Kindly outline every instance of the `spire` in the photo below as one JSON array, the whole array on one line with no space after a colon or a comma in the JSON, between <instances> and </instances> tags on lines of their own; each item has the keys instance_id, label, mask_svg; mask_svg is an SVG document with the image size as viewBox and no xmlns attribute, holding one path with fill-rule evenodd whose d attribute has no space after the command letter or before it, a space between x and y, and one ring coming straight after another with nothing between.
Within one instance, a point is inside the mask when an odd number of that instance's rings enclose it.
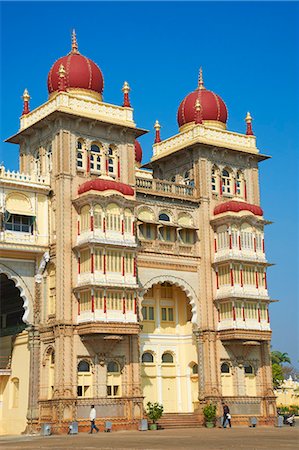
<instances>
[{"instance_id":1,"label":"spire","mask_svg":"<svg viewBox=\"0 0 299 450\"><path fill-rule=\"evenodd\" d=\"M125 81L122 88L122 91L124 95L123 102L123 107L131 107L130 101L129 97L130 87L127 81Z\"/></svg>"},{"instance_id":2,"label":"spire","mask_svg":"<svg viewBox=\"0 0 299 450\"><path fill-rule=\"evenodd\" d=\"M247 113L245 120L246 124L247 122L246 135L254 135L252 128L252 118L250 114L250 112L247 112Z\"/></svg>"},{"instance_id":3,"label":"spire","mask_svg":"<svg viewBox=\"0 0 299 450\"><path fill-rule=\"evenodd\" d=\"M59 78L58 87L58 91L66 91L66 81L65 77L66 71L63 64L60 64L60 66L58 72Z\"/></svg>"},{"instance_id":4,"label":"spire","mask_svg":"<svg viewBox=\"0 0 299 450\"><path fill-rule=\"evenodd\" d=\"M74 54L79 54L77 41L75 29L73 29L72 34L72 46L71 53Z\"/></svg>"},{"instance_id":5,"label":"spire","mask_svg":"<svg viewBox=\"0 0 299 450\"><path fill-rule=\"evenodd\" d=\"M155 144L161 142L160 131L161 127L158 120L157 119L154 125L155 131L155 140L154 142Z\"/></svg>"},{"instance_id":6,"label":"spire","mask_svg":"<svg viewBox=\"0 0 299 450\"><path fill-rule=\"evenodd\" d=\"M201 89L205 89L204 84L203 78L203 74L202 67L200 67L199 71L198 84L198 88Z\"/></svg>"},{"instance_id":7,"label":"spire","mask_svg":"<svg viewBox=\"0 0 299 450\"><path fill-rule=\"evenodd\" d=\"M30 111L29 104L30 96L27 89L25 89L22 97L23 101L23 107L22 116L25 115L27 115Z\"/></svg>"},{"instance_id":8,"label":"spire","mask_svg":"<svg viewBox=\"0 0 299 450\"><path fill-rule=\"evenodd\" d=\"M195 104L195 124L201 124L202 122L201 106L199 98L197 98Z\"/></svg>"}]
</instances>

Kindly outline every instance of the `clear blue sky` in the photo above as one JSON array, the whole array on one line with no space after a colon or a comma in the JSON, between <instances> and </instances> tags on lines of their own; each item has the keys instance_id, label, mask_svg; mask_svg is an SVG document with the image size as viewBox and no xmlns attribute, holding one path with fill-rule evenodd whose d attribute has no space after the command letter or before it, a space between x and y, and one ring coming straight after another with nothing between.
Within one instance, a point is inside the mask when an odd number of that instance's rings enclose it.
<instances>
[{"instance_id":1,"label":"clear blue sky","mask_svg":"<svg viewBox=\"0 0 299 450\"><path fill-rule=\"evenodd\" d=\"M244 118L248 109L254 118L253 126L261 152L272 155L272 160L261 163L260 172L262 206L266 218L275 222L266 228L266 248L268 259L276 265L268 270L269 289L272 297L281 301L271 306L271 323L273 331L273 348L289 353L294 364L299 359L298 342L298 194L298 106L299 102L298 87L298 27L298 4L291 2L173 3L169 2L133 3L68 2L40 3L13 2L1 4L2 16L2 118L1 141L17 131L22 105L20 97L26 86L32 96L31 107L37 107L47 99L46 78L52 63L70 50L70 35L72 28L76 28L80 52L97 62L102 70L105 80L104 101L120 104L122 100L121 86L126 79L132 87L131 98L137 125L150 130L150 134L141 138L145 161L150 159L153 136L153 123L158 118L162 126L162 138L177 134L176 112L181 99L196 87L199 65L203 66L206 87L221 95L227 104L229 112L228 129L243 132L245 128ZM1 143L1 159L9 169L18 169L17 146Z\"/></svg>"}]
</instances>

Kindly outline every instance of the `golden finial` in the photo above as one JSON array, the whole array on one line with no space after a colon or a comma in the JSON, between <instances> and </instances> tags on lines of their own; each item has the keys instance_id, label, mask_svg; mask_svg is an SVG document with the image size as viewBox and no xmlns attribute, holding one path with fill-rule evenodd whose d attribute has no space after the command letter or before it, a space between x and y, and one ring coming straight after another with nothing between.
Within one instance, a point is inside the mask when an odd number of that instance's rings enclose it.
<instances>
[{"instance_id":1,"label":"golden finial","mask_svg":"<svg viewBox=\"0 0 299 450\"><path fill-rule=\"evenodd\" d=\"M158 120L157 119L154 125L154 127L156 131L159 130L160 130L161 126Z\"/></svg>"},{"instance_id":2,"label":"golden finial","mask_svg":"<svg viewBox=\"0 0 299 450\"><path fill-rule=\"evenodd\" d=\"M72 34L72 48L71 53L77 54L79 53L78 49L78 45L76 35L75 29L73 29Z\"/></svg>"},{"instance_id":3,"label":"golden finial","mask_svg":"<svg viewBox=\"0 0 299 450\"><path fill-rule=\"evenodd\" d=\"M25 88L22 98L24 102L27 101L27 103L30 99L30 96L28 91L27 88Z\"/></svg>"},{"instance_id":4,"label":"golden finial","mask_svg":"<svg viewBox=\"0 0 299 450\"><path fill-rule=\"evenodd\" d=\"M198 99L196 99L195 106L196 111L200 111L201 107L200 100Z\"/></svg>"},{"instance_id":5,"label":"golden finial","mask_svg":"<svg viewBox=\"0 0 299 450\"><path fill-rule=\"evenodd\" d=\"M66 71L64 66L65 65L61 64L60 65L58 72L60 78L66 77L65 76Z\"/></svg>"},{"instance_id":6,"label":"golden finial","mask_svg":"<svg viewBox=\"0 0 299 450\"><path fill-rule=\"evenodd\" d=\"M202 68L201 66L199 70L198 84L198 88L200 89L204 89L203 73Z\"/></svg>"},{"instance_id":7,"label":"golden finial","mask_svg":"<svg viewBox=\"0 0 299 450\"><path fill-rule=\"evenodd\" d=\"M128 94L130 91L131 90L129 85L127 81L125 81L122 88L122 92L125 94Z\"/></svg>"},{"instance_id":8,"label":"golden finial","mask_svg":"<svg viewBox=\"0 0 299 450\"><path fill-rule=\"evenodd\" d=\"M252 122L252 118L249 111L248 113L247 111L247 114L245 120L246 123L251 123Z\"/></svg>"}]
</instances>

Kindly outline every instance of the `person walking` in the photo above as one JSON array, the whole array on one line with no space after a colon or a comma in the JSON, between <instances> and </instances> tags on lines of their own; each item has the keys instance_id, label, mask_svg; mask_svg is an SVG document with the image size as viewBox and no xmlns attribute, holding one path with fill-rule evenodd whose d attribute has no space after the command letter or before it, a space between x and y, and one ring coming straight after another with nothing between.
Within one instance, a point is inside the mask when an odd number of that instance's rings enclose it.
<instances>
[{"instance_id":1,"label":"person walking","mask_svg":"<svg viewBox=\"0 0 299 450\"><path fill-rule=\"evenodd\" d=\"M92 434L94 429L97 431L95 432L99 432L99 430L95 423L96 415L96 410L94 405L91 406L90 417L91 427L89 433L90 434Z\"/></svg>"},{"instance_id":2,"label":"person walking","mask_svg":"<svg viewBox=\"0 0 299 450\"><path fill-rule=\"evenodd\" d=\"M228 422L230 429L231 427L231 417L229 408L227 404L224 404L223 407L223 428L226 428L226 422Z\"/></svg>"}]
</instances>

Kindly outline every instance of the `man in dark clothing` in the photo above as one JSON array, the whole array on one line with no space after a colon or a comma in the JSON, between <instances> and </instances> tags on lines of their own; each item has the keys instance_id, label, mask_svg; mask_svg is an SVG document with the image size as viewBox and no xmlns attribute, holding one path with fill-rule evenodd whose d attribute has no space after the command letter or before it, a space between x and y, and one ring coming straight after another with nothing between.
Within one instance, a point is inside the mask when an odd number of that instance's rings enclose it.
<instances>
[{"instance_id":1,"label":"man in dark clothing","mask_svg":"<svg viewBox=\"0 0 299 450\"><path fill-rule=\"evenodd\" d=\"M231 427L231 417L229 408L227 404L224 404L223 407L223 428L226 428L226 422L228 422L230 429Z\"/></svg>"}]
</instances>

